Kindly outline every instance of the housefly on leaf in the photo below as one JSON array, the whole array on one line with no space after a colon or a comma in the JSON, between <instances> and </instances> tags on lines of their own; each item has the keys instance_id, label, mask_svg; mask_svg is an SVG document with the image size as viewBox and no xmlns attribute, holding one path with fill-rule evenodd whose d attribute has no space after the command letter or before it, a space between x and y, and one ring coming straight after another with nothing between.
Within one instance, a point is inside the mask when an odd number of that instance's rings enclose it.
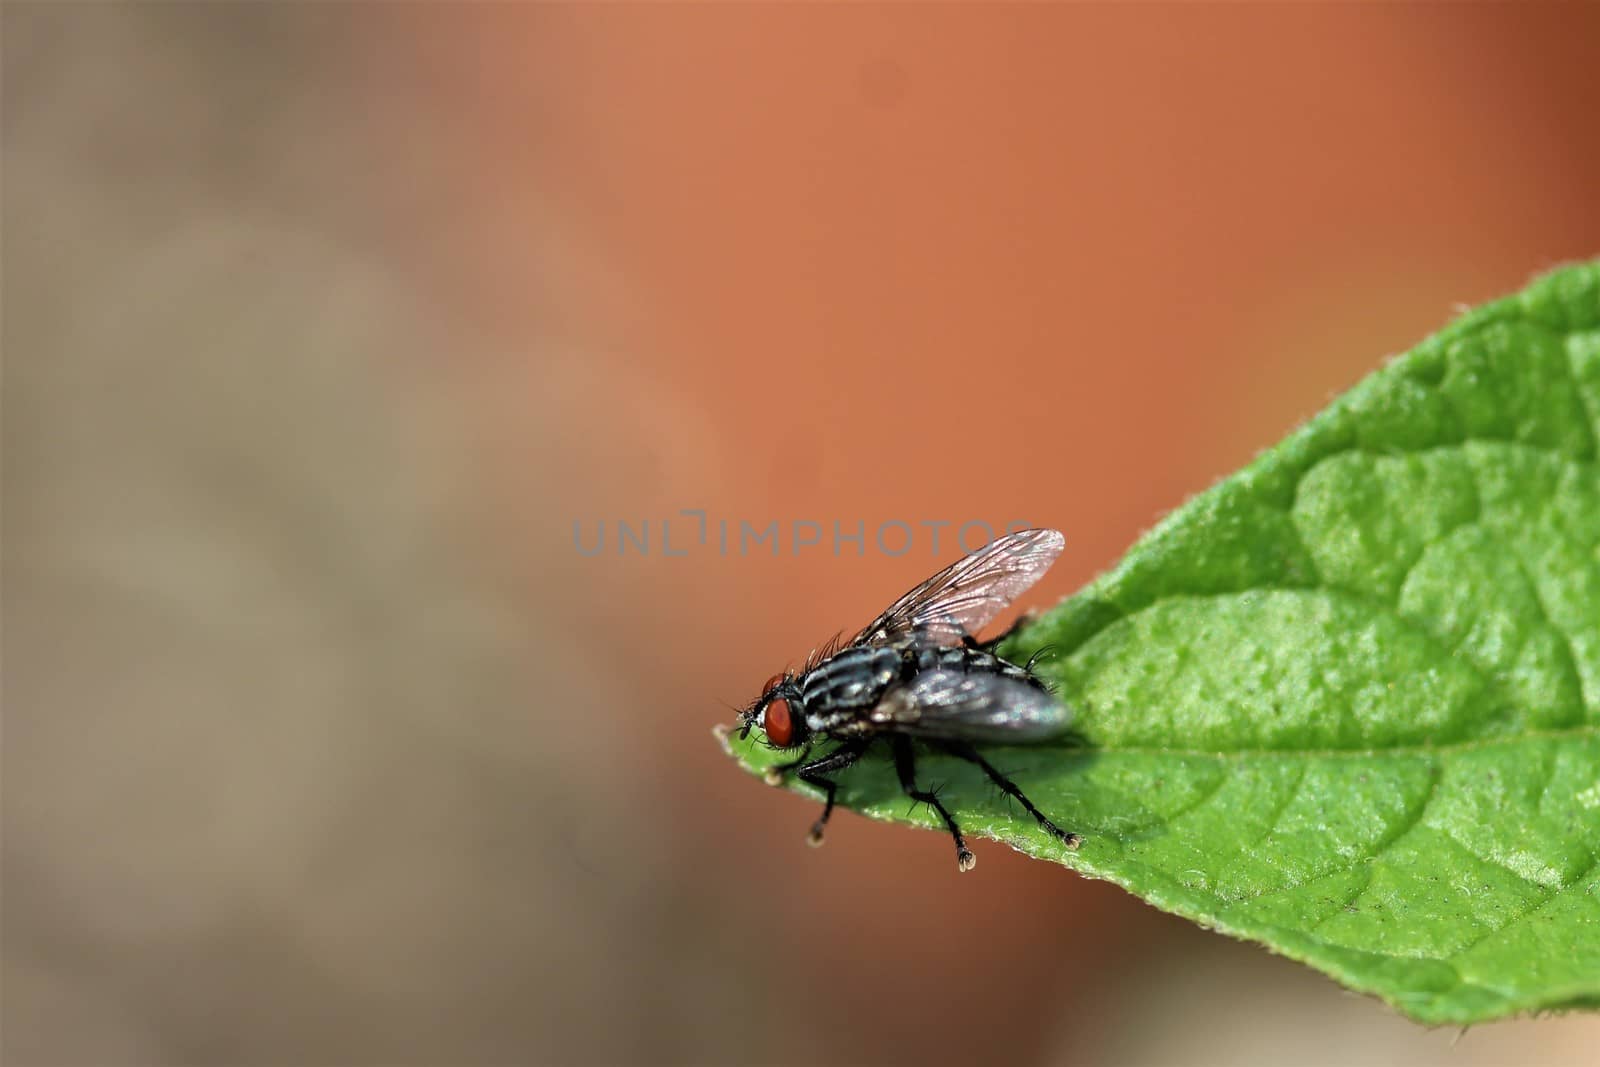
<instances>
[{"instance_id":1,"label":"housefly on leaf","mask_svg":"<svg viewBox=\"0 0 1600 1067\"><path fill-rule=\"evenodd\" d=\"M813 655L800 671L780 674L767 681L759 698L738 714L740 738L759 728L774 748L801 749L797 758L768 769L767 780L776 786L790 773L825 792L825 805L807 840L818 846L833 808L837 786L832 776L848 768L880 741L890 748L902 789L913 801L927 804L942 817L955 843L959 871L969 871L976 863L955 819L934 792L918 787L913 742L977 765L1005 793L1016 799L1044 829L1073 849L1082 838L1059 828L1009 779L978 753L977 745L1022 745L1058 740L1065 734L1072 714L1033 672L1033 661L1020 665L1001 659L994 650L1011 631L983 643L975 635L1043 575L1064 549L1062 533L1034 528L1009 534L946 568L900 598L852 639L833 642ZM811 759L812 748L827 742L839 742L830 752Z\"/></svg>"}]
</instances>

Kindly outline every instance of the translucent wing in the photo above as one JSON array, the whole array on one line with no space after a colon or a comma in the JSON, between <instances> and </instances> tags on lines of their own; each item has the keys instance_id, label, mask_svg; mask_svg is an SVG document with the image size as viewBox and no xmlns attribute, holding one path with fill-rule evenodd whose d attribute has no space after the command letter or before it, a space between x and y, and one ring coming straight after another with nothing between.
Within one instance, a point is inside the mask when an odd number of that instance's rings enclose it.
<instances>
[{"instance_id":1,"label":"translucent wing","mask_svg":"<svg viewBox=\"0 0 1600 1067\"><path fill-rule=\"evenodd\" d=\"M1065 537L1055 530L1031 529L1009 534L946 568L900 598L851 641L852 645L887 642L911 636L935 645L959 645L975 635L1018 596L1038 580L1061 554Z\"/></svg>"},{"instance_id":2,"label":"translucent wing","mask_svg":"<svg viewBox=\"0 0 1600 1067\"><path fill-rule=\"evenodd\" d=\"M870 714L872 722L893 726L896 731L917 737L994 744L1019 744L1048 740L1062 735L1071 721L1071 711L1048 693L1025 681L993 674L975 674L943 669L922 672L907 684L890 691Z\"/></svg>"}]
</instances>

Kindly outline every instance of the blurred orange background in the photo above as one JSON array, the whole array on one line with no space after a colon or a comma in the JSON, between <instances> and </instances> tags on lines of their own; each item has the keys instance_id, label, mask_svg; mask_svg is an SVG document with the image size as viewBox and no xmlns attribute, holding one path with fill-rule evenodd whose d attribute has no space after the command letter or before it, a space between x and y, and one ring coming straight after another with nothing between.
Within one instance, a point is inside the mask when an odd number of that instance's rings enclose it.
<instances>
[{"instance_id":1,"label":"blurred orange background","mask_svg":"<svg viewBox=\"0 0 1600 1067\"><path fill-rule=\"evenodd\" d=\"M1296 966L1155 913L1116 889L980 844L981 868L959 878L934 836L841 815L821 853L801 844L814 805L739 774L708 733L770 675L955 557L951 526L936 558L921 522L1024 521L1065 530L1069 552L1023 606L1049 605L1103 569L1164 512L1250 458L1390 354L1553 264L1600 251L1599 6L213 5L7 5L4 14L5 1060L10 1063L1083 1063L1590 1063L1600 1024L1578 1017L1430 1033ZM718 553L681 509L785 531L781 552ZM878 552L871 532L895 520L919 530L906 556ZM617 552L616 521L651 526L651 552ZM866 552L832 550L833 523L869 531ZM792 550L793 522L822 523L822 546Z\"/></svg>"}]
</instances>

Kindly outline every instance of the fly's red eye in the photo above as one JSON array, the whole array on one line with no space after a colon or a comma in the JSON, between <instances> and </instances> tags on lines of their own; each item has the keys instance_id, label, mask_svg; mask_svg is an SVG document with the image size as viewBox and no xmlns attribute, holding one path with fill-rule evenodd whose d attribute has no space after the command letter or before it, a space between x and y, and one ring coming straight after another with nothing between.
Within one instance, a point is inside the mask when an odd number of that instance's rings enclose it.
<instances>
[{"instance_id":1,"label":"fly's red eye","mask_svg":"<svg viewBox=\"0 0 1600 1067\"><path fill-rule=\"evenodd\" d=\"M764 683L761 689L763 695L769 693L780 683L784 680L784 674L775 674Z\"/></svg>"},{"instance_id":2,"label":"fly's red eye","mask_svg":"<svg viewBox=\"0 0 1600 1067\"><path fill-rule=\"evenodd\" d=\"M770 741L778 747L788 747L793 743L794 725L788 702L780 698L769 703L764 712L763 727Z\"/></svg>"}]
</instances>

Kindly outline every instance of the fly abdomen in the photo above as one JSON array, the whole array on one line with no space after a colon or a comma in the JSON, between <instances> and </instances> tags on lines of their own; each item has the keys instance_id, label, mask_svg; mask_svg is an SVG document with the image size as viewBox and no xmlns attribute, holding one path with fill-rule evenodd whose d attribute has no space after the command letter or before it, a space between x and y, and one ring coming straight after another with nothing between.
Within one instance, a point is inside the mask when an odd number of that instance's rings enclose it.
<instances>
[{"instance_id":1,"label":"fly abdomen","mask_svg":"<svg viewBox=\"0 0 1600 1067\"><path fill-rule=\"evenodd\" d=\"M906 655L915 657L915 671L942 670L959 672L963 674L992 674L1027 682L1043 690L1045 685L1026 669L982 650L957 646L953 647L926 647L910 650Z\"/></svg>"}]
</instances>

